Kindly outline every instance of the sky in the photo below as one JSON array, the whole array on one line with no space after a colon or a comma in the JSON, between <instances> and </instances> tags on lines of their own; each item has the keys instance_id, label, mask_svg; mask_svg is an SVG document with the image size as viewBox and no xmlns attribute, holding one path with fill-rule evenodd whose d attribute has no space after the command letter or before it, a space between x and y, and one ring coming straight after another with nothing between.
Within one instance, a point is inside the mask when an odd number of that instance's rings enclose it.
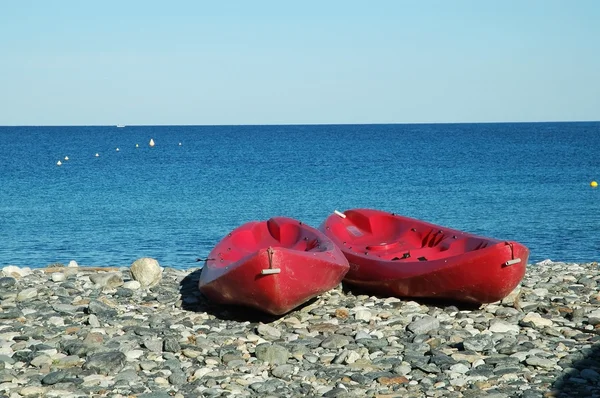
<instances>
[{"instance_id":1,"label":"sky","mask_svg":"<svg viewBox=\"0 0 600 398\"><path fill-rule=\"evenodd\" d=\"M0 125L196 125L496 122L600 120L600 2L595 0L494 0L265 1L123 0L82 1L76 0L0 1Z\"/></svg>"}]
</instances>

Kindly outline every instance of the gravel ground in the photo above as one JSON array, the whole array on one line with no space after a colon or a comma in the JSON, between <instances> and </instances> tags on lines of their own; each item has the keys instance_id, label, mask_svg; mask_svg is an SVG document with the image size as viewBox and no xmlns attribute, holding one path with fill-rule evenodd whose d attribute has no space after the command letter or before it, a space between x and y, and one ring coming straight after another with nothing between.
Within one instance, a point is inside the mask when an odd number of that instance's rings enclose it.
<instances>
[{"instance_id":1,"label":"gravel ground","mask_svg":"<svg viewBox=\"0 0 600 398\"><path fill-rule=\"evenodd\" d=\"M218 397L242 396L285 397L600 397L600 295L598 290L600 271L597 263L573 264L547 261L531 265L519 288L501 302L470 308L454 304L369 296L346 290L342 285L282 317L273 318L251 310L212 305L196 289L200 270L161 269L155 282L135 276L131 268L91 268L75 266L32 269L9 266L0 271L0 397Z\"/></svg>"}]
</instances>

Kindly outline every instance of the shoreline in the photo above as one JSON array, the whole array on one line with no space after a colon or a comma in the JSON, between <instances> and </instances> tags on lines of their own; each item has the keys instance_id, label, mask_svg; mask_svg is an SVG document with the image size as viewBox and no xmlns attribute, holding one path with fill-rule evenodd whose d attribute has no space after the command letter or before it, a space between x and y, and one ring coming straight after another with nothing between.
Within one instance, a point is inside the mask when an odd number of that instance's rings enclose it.
<instances>
[{"instance_id":1,"label":"shoreline","mask_svg":"<svg viewBox=\"0 0 600 398\"><path fill-rule=\"evenodd\" d=\"M197 290L200 267L186 270L163 268L153 281L132 277L133 267L69 267L33 268L5 267L0 270L0 396L97 397L279 396L374 397L525 397L600 396L600 270L597 263L566 263L546 261L529 265L524 279L516 290L500 302L470 308L452 303L433 303L417 300L368 296L347 290L341 285L282 317L271 317L252 310L220 306L207 301Z\"/></svg>"}]
</instances>

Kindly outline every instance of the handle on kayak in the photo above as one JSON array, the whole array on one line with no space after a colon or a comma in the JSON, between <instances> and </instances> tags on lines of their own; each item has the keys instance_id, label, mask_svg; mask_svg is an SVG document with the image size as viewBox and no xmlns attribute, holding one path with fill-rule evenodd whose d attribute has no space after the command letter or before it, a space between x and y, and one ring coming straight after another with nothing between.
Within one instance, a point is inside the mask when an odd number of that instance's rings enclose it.
<instances>
[{"instance_id":1,"label":"handle on kayak","mask_svg":"<svg viewBox=\"0 0 600 398\"><path fill-rule=\"evenodd\" d=\"M278 274L282 271L281 270L280 268L272 268L272 257L274 252L272 247L269 247L267 250L268 259L269 263L269 268L261 270L261 274L264 275Z\"/></svg>"},{"instance_id":2,"label":"handle on kayak","mask_svg":"<svg viewBox=\"0 0 600 398\"><path fill-rule=\"evenodd\" d=\"M506 261L504 265L506 266L510 266L518 263L522 261L521 260L520 258L516 258L511 260Z\"/></svg>"},{"instance_id":3,"label":"handle on kayak","mask_svg":"<svg viewBox=\"0 0 600 398\"><path fill-rule=\"evenodd\" d=\"M346 218L347 216L343 213L337 210L334 210L334 213L340 217L342 218Z\"/></svg>"},{"instance_id":4,"label":"handle on kayak","mask_svg":"<svg viewBox=\"0 0 600 398\"><path fill-rule=\"evenodd\" d=\"M278 274L282 271L281 270L280 268L267 268L269 269L265 269L261 270L261 274L263 275Z\"/></svg>"}]
</instances>

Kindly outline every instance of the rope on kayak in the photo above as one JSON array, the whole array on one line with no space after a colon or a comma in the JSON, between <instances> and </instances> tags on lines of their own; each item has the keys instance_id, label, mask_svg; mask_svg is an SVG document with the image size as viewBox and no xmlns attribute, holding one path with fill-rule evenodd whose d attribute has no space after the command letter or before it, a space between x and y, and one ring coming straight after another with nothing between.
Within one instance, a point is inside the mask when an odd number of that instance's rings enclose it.
<instances>
[{"instance_id":1,"label":"rope on kayak","mask_svg":"<svg viewBox=\"0 0 600 398\"><path fill-rule=\"evenodd\" d=\"M203 261L205 262L215 260L215 258L198 258L197 257L196 262L200 262Z\"/></svg>"},{"instance_id":2,"label":"rope on kayak","mask_svg":"<svg viewBox=\"0 0 600 398\"><path fill-rule=\"evenodd\" d=\"M510 266L518 263L522 261L521 260L520 258L514 258L514 248L512 242L506 242L506 244L510 246L511 250L511 257L512 255L513 259L509 260L504 263L504 266Z\"/></svg>"},{"instance_id":3,"label":"rope on kayak","mask_svg":"<svg viewBox=\"0 0 600 398\"><path fill-rule=\"evenodd\" d=\"M272 266L272 262L273 250L270 246L267 250L268 259L269 263L269 267L270 268L261 270L261 274L263 275L278 274L281 272L281 268L273 268Z\"/></svg>"}]
</instances>

